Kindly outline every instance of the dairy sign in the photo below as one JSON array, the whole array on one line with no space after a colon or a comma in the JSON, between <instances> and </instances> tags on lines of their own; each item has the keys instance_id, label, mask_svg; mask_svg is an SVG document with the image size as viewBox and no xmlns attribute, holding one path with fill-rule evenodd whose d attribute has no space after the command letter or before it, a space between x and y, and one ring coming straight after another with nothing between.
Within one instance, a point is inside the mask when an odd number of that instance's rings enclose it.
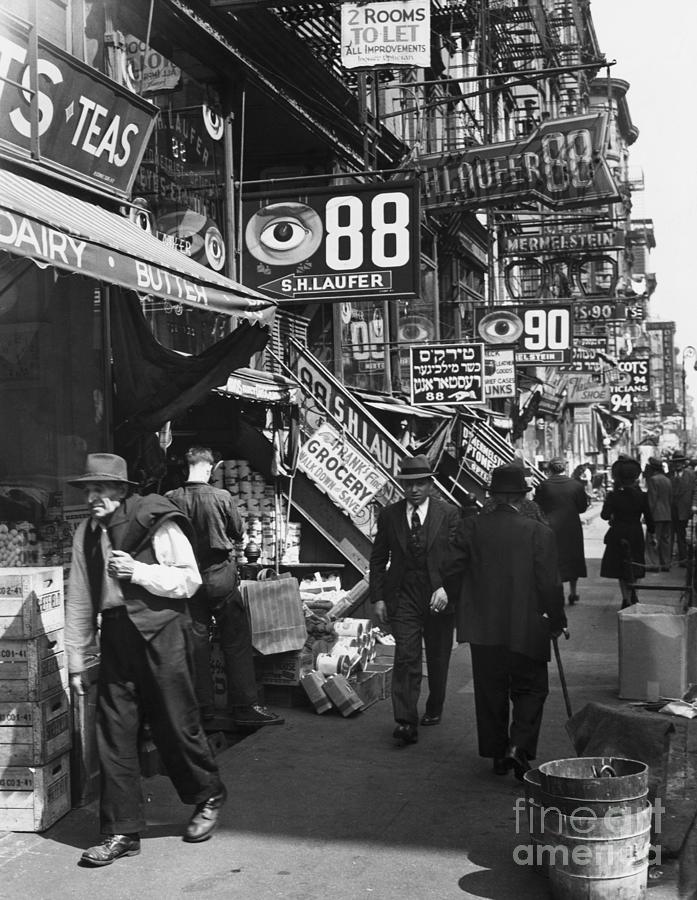
<instances>
[{"instance_id":1,"label":"dairy sign","mask_svg":"<svg viewBox=\"0 0 697 900\"><path fill-rule=\"evenodd\" d=\"M119 196L129 194L158 111L154 105L140 98L90 67L39 37L36 66L31 63L29 27L26 23L0 12L0 154L14 158L40 160L49 167ZM39 87L32 104L32 86L35 82Z\"/></svg>"},{"instance_id":2,"label":"dairy sign","mask_svg":"<svg viewBox=\"0 0 697 900\"><path fill-rule=\"evenodd\" d=\"M410 348L411 392L411 402L415 405L444 405L464 403L475 405L484 403L484 345L480 343L463 343L448 345L419 346Z\"/></svg>"},{"instance_id":3,"label":"dairy sign","mask_svg":"<svg viewBox=\"0 0 697 900\"><path fill-rule=\"evenodd\" d=\"M535 131L521 140L472 147L460 153L423 155L418 161L422 174L422 202L427 209L450 208L455 204L461 209L476 209L489 205L525 199L536 200L554 209L611 202L618 199L618 192L604 155L606 147L607 114L601 113L546 121Z\"/></svg>"},{"instance_id":4,"label":"dairy sign","mask_svg":"<svg viewBox=\"0 0 697 900\"><path fill-rule=\"evenodd\" d=\"M341 62L346 69L386 66L391 67L400 66L426 68L431 64L430 0L384 0L380 2L357 3L349 2L341 3Z\"/></svg>"},{"instance_id":5,"label":"dairy sign","mask_svg":"<svg viewBox=\"0 0 697 900\"><path fill-rule=\"evenodd\" d=\"M278 192L248 197L243 200L242 283L276 299L304 301L326 300L343 301L362 298L403 298L416 296L419 284L419 215L417 182L412 180L369 185L357 184L311 189L294 193Z\"/></svg>"},{"instance_id":6,"label":"dairy sign","mask_svg":"<svg viewBox=\"0 0 697 900\"><path fill-rule=\"evenodd\" d=\"M301 447L298 462L299 468L323 491L329 496L336 505L350 516L357 516L384 486L387 480L372 458L345 440L340 431L329 423L324 423L310 436Z\"/></svg>"}]
</instances>

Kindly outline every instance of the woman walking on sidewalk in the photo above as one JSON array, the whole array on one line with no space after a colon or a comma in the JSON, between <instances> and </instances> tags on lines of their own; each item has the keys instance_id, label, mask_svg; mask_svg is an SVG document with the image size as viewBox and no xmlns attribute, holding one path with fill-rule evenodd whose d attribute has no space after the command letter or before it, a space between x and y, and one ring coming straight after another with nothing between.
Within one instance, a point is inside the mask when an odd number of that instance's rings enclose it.
<instances>
[{"instance_id":1,"label":"woman walking on sidewalk","mask_svg":"<svg viewBox=\"0 0 697 900\"><path fill-rule=\"evenodd\" d=\"M600 516L611 524L604 538L605 549L601 563L600 576L619 579L623 609L636 600L630 583L645 576L644 553L645 549L642 516L650 534L655 530L646 494L640 489L637 482L641 472L641 465L635 459L623 458L616 461L612 466L613 490L606 496Z\"/></svg>"}]
</instances>

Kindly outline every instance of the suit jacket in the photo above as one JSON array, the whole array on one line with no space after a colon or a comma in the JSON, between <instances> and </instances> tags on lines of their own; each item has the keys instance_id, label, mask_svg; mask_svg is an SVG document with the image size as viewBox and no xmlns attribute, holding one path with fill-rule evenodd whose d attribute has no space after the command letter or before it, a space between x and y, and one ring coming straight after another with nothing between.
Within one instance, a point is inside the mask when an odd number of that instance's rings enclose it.
<instances>
[{"instance_id":1,"label":"suit jacket","mask_svg":"<svg viewBox=\"0 0 697 900\"><path fill-rule=\"evenodd\" d=\"M370 598L372 603L382 600L387 604L388 612L395 607L405 575L408 537L407 500L401 500L382 509L379 514L376 533L370 559ZM443 585L443 572L452 548L460 518L458 508L431 496L429 500L428 513L423 527L425 534L427 569L432 592ZM449 604L445 611L452 611L453 606Z\"/></svg>"},{"instance_id":2,"label":"suit jacket","mask_svg":"<svg viewBox=\"0 0 697 900\"><path fill-rule=\"evenodd\" d=\"M654 522L670 522L672 517L671 514L671 502L672 488L670 479L664 473L657 473L647 478L646 483L649 509L650 509Z\"/></svg>"},{"instance_id":3,"label":"suit jacket","mask_svg":"<svg viewBox=\"0 0 697 900\"><path fill-rule=\"evenodd\" d=\"M680 472L675 474L672 479L672 508L674 517L680 521L686 521L690 519L693 505L697 505L697 477L693 469L687 467Z\"/></svg>"},{"instance_id":4,"label":"suit jacket","mask_svg":"<svg viewBox=\"0 0 697 900\"><path fill-rule=\"evenodd\" d=\"M513 651L540 660L550 660L550 630L558 630L566 625L563 591L558 574L556 542L552 529L507 506L499 506L494 511L464 520L456 541L455 549L446 573L446 589L449 595L461 586L456 620L458 640L490 646L504 646Z\"/></svg>"}]
</instances>

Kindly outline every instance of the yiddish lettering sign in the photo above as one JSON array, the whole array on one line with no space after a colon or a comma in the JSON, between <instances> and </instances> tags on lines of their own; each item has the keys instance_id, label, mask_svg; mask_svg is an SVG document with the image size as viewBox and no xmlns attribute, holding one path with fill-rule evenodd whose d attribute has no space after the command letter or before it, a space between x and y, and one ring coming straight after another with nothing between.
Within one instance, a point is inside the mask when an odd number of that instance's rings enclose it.
<instances>
[{"instance_id":1,"label":"yiddish lettering sign","mask_svg":"<svg viewBox=\"0 0 697 900\"><path fill-rule=\"evenodd\" d=\"M484 345L480 343L464 343L449 345L419 346L410 348L411 398L413 404L444 405L464 403L471 405L484 403Z\"/></svg>"}]
</instances>

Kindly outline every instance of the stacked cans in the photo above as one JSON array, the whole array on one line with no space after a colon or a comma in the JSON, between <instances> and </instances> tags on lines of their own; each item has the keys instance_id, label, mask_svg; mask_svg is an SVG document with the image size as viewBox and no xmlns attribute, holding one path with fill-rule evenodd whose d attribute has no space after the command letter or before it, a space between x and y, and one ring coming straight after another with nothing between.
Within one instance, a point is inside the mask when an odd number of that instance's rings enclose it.
<instances>
[{"instance_id":1,"label":"stacked cans","mask_svg":"<svg viewBox=\"0 0 697 900\"><path fill-rule=\"evenodd\" d=\"M0 830L38 832L46 829L70 809L70 763L71 725L67 666L64 647L64 608L63 571L61 567L0 568Z\"/></svg>"}]
</instances>

